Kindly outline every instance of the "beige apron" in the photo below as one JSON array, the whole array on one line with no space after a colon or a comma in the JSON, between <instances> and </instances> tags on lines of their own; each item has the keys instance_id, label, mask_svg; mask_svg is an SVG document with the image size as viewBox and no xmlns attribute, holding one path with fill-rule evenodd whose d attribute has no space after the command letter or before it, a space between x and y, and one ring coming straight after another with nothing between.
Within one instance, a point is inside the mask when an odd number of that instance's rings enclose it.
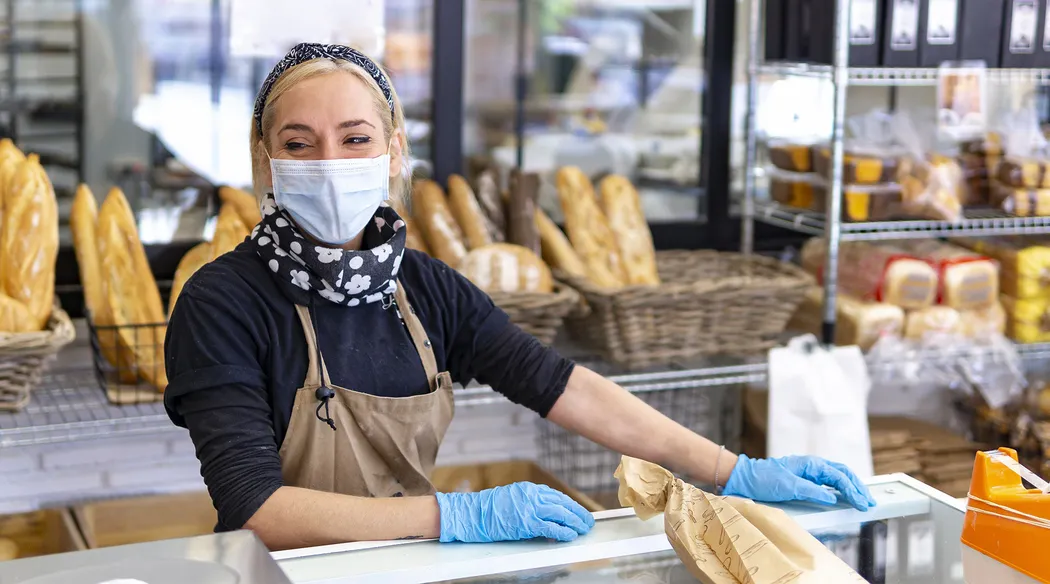
<instances>
[{"instance_id":1,"label":"beige apron","mask_svg":"<svg viewBox=\"0 0 1050 584\"><path fill-rule=\"evenodd\" d=\"M319 348L309 311L305 306L295 306L306 337L309 364L304 386L297 391L287 432L280 450L284 485L362 497L390 497L427 495L435 491L430 479L438 449L452 418L454 409L450 375L446 372L438 372L432 346L402 287L398 285L395 301L421 360L432 391L426 394L402 398L379 397L331 385ZM334 422L335 430L318 417L318 406L324 405L315 393L322 384L335 392L329 400L328 416Z\"/></svg>"}]
</instances>

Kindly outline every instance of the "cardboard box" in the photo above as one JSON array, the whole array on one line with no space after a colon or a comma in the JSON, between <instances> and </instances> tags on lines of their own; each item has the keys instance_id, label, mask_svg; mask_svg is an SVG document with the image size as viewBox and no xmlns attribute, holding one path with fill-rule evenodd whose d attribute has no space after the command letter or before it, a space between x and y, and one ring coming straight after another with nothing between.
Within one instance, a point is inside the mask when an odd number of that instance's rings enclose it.
<instances>
[{"instance_id":1,"label":"cardboard box","mask_svg":"<svg viewBox=\"0 0 1050 584\"><path fill-rule=\"evenodd\" d=\"M1039 25L1043 11L1040 0L1009 0L1005 13L1000 66L1006 68L1033 68L1036 64L1036 49Z\"/></svg>"},{"instance_id":2,"label":"cardboard box","mask_svg":"<svg viewBox=\"0 0 1050 584\"><path fill-rule=\"evenodd\" d=\"M921 33L920 42L920 65L924 67L938 67L946 61L955 61L959 60L960 38L959 22L961 0L925 0L925 9L920 28Z\"/></svg>"},{"instance_id":3,"label":"cardboard box","mask_svg":"<svg viewBox=\"0 0 1050 584\"><path fill-rule=\"evenodd\" d=\"M959 59L963 61L984 61L987 67L998 67L1002 45L1003 24L1005 12L1006 0L962 0L962 8L960 22L960 32L961 40Z\"/></svg>"},{"instance_id":4,"label":"cardboard box","mask_svg":"<svg viewBox=\"0 0 1050 584\"><path fill-rule=\"evenodd\" d=\"M85 543L91 549L201 535L213 533L217 522L217 515L209 495L205 492L184 494L117 499L78 506L73 509L73 514L79 526Z\"/></svg>"},{"instance_id":5,"label":"cardboard box","mask_svg":"<svg viewBox=\"0 0 1050 584\"><path fill-rule=\"evenodd\" d=\"M22 558L77 551L86 549L86 545L77 528L69 509L54 509L4 516L0 516L0 538L11 540L17 547L17 557Z\"/></svg>"},{"instance_id":6,"label":"cardboard box","mask_svg":"<svg viewBox=\"0 0 1050 584\"><path fill-rule=\"evenodd\" d=\"M921 14L921 5L920 0L887 0L886 4L883 31L883 40L882 65L888 67L919 67L919 37Z\"/></svg>"},{"instance_id":7,"label":"cardboard box","mask_svg":"<svg viewBox=\"0 0 1050 584\"><path fill-rule=\"evenodd\" d=\"M571 487L555 476L532 461L511 461L495 463L434 468L431 481L439 492L475 492L490 488L525 481L548 486L565 494L590 511L594 512L606 509L590 497Z\"/></svg>"}]
</instances>

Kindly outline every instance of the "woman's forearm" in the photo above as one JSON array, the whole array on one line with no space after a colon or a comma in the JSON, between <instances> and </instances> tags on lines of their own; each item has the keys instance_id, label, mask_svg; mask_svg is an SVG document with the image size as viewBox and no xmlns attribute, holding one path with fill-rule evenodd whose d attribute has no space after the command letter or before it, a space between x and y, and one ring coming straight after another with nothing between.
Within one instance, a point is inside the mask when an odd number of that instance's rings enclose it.
<instances>
[{"instance_id":1,"label":"woman's forearm","mask_svg":"<svg viewBox=\"0 0 1050 584\"><path fill-rule=\"evenodd\" d=\"M620 453L660 464L709 484L714 484L717 465L719 487L724 485L736 462L736 456L728 450L720 453L721 446L681 426L613 382L581 366L576 366L570 377L565 391L548 414L548 419L601 445Z\"/></svg>"},{"instance_id":2,"label":"woman's forearm","mask_svg":"<svg viewBox=\"0 0 1050 584\"><path fill-rule=\"evenodd\" d=\"M440 534L440 511L435 497L373 498L356 497L292 487L281 487L275 491L246 523L245 528L254 531L272 551L355 541L368 541L416 538L437 538Z\"/></svg>"}]
</instances>

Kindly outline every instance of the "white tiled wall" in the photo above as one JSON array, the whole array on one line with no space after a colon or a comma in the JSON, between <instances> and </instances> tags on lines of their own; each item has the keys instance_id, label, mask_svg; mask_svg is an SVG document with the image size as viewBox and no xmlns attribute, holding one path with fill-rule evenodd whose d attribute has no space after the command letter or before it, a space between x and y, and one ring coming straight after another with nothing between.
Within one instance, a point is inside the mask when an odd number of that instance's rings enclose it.
<instances>
[{"instance_id":1,"label":"white tiled wall","mask_svg":"<svg viewBox=\"0 0 1050 584\"><path fill-rule=\"evenodd\" d=\"M103 498L196 490L204 488L191 441L184 430L173 427L169 431L96 440L36 446L11 447L0 451L0 514L27 511L42 507L63 505L78 501ZM453 465L513 459L533 459L537 457L535 414L518 405L502 404L459 408L438 456L438 465Z\"/></svg>"}]
</instances>

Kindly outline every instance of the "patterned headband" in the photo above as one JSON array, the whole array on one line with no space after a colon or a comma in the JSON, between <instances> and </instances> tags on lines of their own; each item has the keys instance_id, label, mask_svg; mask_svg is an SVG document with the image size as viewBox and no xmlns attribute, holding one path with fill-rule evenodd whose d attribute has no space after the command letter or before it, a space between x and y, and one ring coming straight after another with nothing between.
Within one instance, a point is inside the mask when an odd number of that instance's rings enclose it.
<instances>
[{"instance_id":1,"label":"patterned headband","mask_svg":"<svg viewBox=\"0 0 1050 584\"><path fill-rule=\"evenodd\" d=\"M314 59L323 58L347 61L363 68L375 81L382 92L392 112L395 109L390 84L386 77L373 60L362 53L352 48L341 45L332 45L313 43L299 43L290 50L283 59L276 64L260 88L255 104L253 115L258 131L262 135L262 119L265 103L275 83L289 68Z\"/></svg>"}]
</instances>

